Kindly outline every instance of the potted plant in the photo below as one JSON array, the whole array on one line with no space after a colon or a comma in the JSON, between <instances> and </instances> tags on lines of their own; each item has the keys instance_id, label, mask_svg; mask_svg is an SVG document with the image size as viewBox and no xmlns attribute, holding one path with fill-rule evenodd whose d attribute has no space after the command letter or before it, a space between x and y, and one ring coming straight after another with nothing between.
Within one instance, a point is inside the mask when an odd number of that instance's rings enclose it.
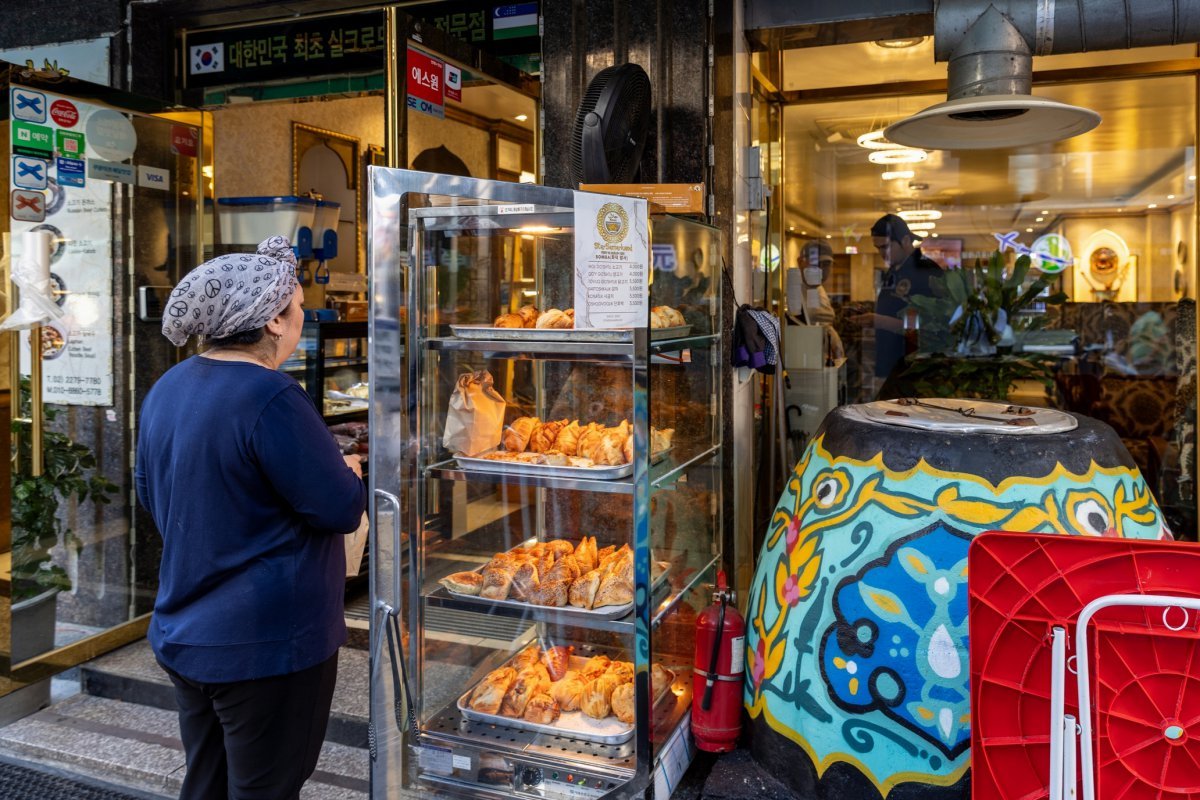
<instances>
[{"instance_id":1,"label":"potted plant","mask_svg":"<svg viewBox=\"0 0 1200 800\"><path fill-rule=\"evenodd\" d=\"M96 472L96 458L91 449L50 427L62 410L47 405L43 411L46 426L42 436L43 469L40 475L32 475L32 459L29 382L24 378L19 386L20 412L11 429L16 441L12 482L12 574L11 578L14 628L15 633L18 614L51 604L58 591L71 589L70 580L64 568L53 561L52 552L58 546L80 549L81 542L65 524L59 512L63 503L92 501L106 504L118 487ZM14 635L14 661L18 661L15 644L18 638Z\"/></svg>"},{"instance_id":2,"label":"potted plant","mask_svg":"<svg viewBox=\"0 0 1200 800\"><path fill-rule=\"evenodd\" d=\"M977 397L1003 401L1017 380L1035 380L1052 390L1054 358L1033 354L1009 355L1023 334L1043 327L1047 319L1043 315L1021 314L1038 301L1053 305L1064 303L1068 296L1060 291L1043 298L1042 294L1051 284L1043 275L1026 284L1032 262L1029 256L1020 256L1008 272L1003 256L996 251L987 265L948 271L932 280L933 296L914 296L910 301L919 314L921 344L916 357L910 356L891 393L902 395Z\"/></svg>"}]
</instances>

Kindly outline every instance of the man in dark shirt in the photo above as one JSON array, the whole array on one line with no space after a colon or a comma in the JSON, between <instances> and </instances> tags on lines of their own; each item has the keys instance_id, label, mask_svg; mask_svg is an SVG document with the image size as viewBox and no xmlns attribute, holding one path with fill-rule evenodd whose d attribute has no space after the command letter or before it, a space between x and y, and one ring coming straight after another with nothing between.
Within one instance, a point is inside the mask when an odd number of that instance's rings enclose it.
<instances>
[{"instance_id":1,"label":"man in dark shirt","mask_svg":"<svg viewBox=\"0 0 1200 800\"><path fill-rule=\"evenodd\" d=\"M921 254L919 242L903 219L893 214L887 214L876 221L871 230L873 244L888 267L876 300L874 314L868 315L875 330L875 373L879 386L899 367L905 354L904 325L904 312L912 295L932 295L930 280L942 273L937 263Z\"/></svg>"}]
</instances>

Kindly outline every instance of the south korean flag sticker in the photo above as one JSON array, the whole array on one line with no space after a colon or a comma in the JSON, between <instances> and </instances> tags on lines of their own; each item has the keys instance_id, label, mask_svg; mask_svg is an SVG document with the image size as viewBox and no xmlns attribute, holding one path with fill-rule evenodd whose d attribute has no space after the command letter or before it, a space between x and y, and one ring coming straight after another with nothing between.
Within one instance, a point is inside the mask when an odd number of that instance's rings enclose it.
<instances>
[{"instance_id":1,"label":"south korean flag sticker","mask_svg":"<svg viewBox=\"0 0 1200 800\"><path fill-rule=\"evenodd\" d=\"M193 75L222 72L224 68L224 44L219 42L210 44L192 46L190 50L189 65L189 74Z\"/></svg>"}]
</instances>

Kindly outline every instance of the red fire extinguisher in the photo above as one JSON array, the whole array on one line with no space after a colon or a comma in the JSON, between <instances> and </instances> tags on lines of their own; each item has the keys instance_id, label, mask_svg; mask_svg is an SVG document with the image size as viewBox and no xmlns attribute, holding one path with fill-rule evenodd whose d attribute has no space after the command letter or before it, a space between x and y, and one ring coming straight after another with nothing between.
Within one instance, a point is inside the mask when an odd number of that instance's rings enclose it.
<instances>
[{"instance_id":1,"label":"red fire extinguisher","mask_svg":"<svg viewBox=\"0 0 1200 800\"><path fill-rule=\"evenodd\" d=\"M728 752L734 749L740 731L743 691L745 622L733 603L733 594L728 588L725 572L721 569L718 573L714 603L698 615L697 623L693 678L693 702L691 725L697 748L709 752Z\"/></svg>"}]
</instances>

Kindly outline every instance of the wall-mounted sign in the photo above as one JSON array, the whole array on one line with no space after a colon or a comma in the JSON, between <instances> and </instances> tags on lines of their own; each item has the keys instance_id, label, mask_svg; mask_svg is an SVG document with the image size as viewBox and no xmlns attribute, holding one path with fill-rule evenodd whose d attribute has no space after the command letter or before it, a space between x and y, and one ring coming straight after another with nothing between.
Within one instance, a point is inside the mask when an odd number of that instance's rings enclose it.
<instances>
[{"instance_id":1,"label":"wall-mounted sign","mask_svg":"<svg viewBox=\"0 0 1200 800\"><path fill-rule=\"evenodd\" d=\"M97 108L89 114L85 123L85 129L88 147L97 156L106 160L119 162L132 158L137 145L137 133L127 115L113 109Z\"/></svg>"},{"instance_id":2,"label":"wall-mounted sign","mask_svg":"<svg viewBox=\"0 0 1200 800\"><path fill-rule=\"evenodd\" d=\"M14 119L37 123L46 122L47 110L46 98L43 93L22 88L14 87L11 95L12 105L11 114Z\"/></svg>"},{"instance_id":3,"label":"wall-mounted sign","mask_svg":"<svg viewBox=\"0 0 1200 800\"><path fill-rule=\"evenodd\" d=\"M56 124L63 128L70 128L75 126L79 119L79 113L77 108L72 102L65 99L54 100L50 107L50 116Z\"/></svg>"},{"instance_id":4,"label":"wall-mounted sign","mask_svg":"<svg viewBox=\"0 0 1200 800\"><path fill-rule=\"evenodd\" d=\"M11 124L12 135L11 139L12 151L17 154L49 159L53 156L53 145L52 128L19 120L13 120Z\"/></svg>"},{"instance_id":5,"label":"wall-mounted sign","mask_svg":"<svg viewBox=\"0 0 1200 800\"><path fill-rule=\"evenodd\" d=\"M506 3L484 0L457 0L452 4L443 2L425 3L403 7L404 12L432 24L441 30L501 58L534 55L538 57L533 64L540 63L541 44L538 21L540 2Z\"/></svg>"},{"instance_id":6,"label":"wall-mounted sign","mask_svg":"<svg viewBox=\"0 0 1200 800\"><path fill-rule=\"evenodd\" d=\"M574 293L575 325L577 329L615 328L645 326L649 318L649 274L648 205L646 200L579 192L575 192L575 224Z\"/></svg>"},{"instance_id":7,"label":"wall-mounted sign","mask_svg":"<svg viewBox=\"0 0 1200 800\"><path fill-rule=\"evenodd\" d=\"M189 88L254 83L268 80L309 78L333 74L383 72L385 38L383 13L378 11L298 19L285 22L206 31L190 31L185 34L184 51L188 56L184 87Z\"/></svg>"},{"instance_id":8,"label":"wall-mounted sign","mask_svg":"<svg viewBox=\"0 0 1200 800\"><path fill-rule=\"evenodd\" d=\"M120 182L130 184L135 183L135 169L133 165L109 162L92 158L87 161L89 177L99 180Z\"/></svg>"},{"instance_id":9,"label":"wall-mounted sign","mask_svg":"<svg viewBox=\"0 0 1200 800\"><path fill-rule=\"evenodd\" d=\"M444 62L410 46L407 51L407 62L408 70L407 83L408 107L426 114L440 118L444 117Z\"/></svg>"},{"instance_id":10,"label":"wall-mounted sign","mask_svg":"<svg viewBox=\"0 0 1200 800\"><path fill-rule=\"evenodd\" d=\"M45 219L46 197L43 192L17 189L12 192L10 200L13 220L32 222L40 222Z\"/></svg>"},{"instance_id":11,"label":"wall-mounted sign","mask_svg":"<svg viewBox=\"0 0 1200 800\"><path fill-rule=\"evenodd\" d=\"M58 157L56 161L57 180L60 186L81 187L86 186L86 162L82 159L76 158Z\"/></svg>"},{"instance_id":12,"label":"wall-mounted sign","mask_svg":"<svg viewBox=\"0 0 1200 800\"><path fill-rule=\"evenodd\" d=\"M196 157L198 152L199 131L189 126L173 125L171 129L171 151L176 154L191 157Z\"/></svg>"},{"instance_id":13,"label":"wall-mounted sign","mask_svg":"<svg viewBox=\"0 0 1200 800\"><path fill-rule=\"evenodd\" d=\"M462 74L459 68L446 63L445 68L444 82L445 86L445 96L450 99L461 102L462 98Z\"/></svg>"},{"instance_id":14,"label":"wall-mounted sign","mask_svg":"<svg viewBox=\"0 0 1200 800\"><path fill-rule=\"evenodd\" d=\"M61 156L75 159L82 158L85 153L86 134L58 129L56 133L56 152Z\"/></svg>"},{"instance_id":15,"label":"wall-mounted sign","mask_svg":"<svg viewBox=\"0 0 1200 800\"><path fill-rule=\"evenodd\" d=\"M147 166L139 165L137 169L137 185L146 188L153 188L161 190L168 190L170 186L170 174L169 170Z\"/></svg>"}]
</instances>

